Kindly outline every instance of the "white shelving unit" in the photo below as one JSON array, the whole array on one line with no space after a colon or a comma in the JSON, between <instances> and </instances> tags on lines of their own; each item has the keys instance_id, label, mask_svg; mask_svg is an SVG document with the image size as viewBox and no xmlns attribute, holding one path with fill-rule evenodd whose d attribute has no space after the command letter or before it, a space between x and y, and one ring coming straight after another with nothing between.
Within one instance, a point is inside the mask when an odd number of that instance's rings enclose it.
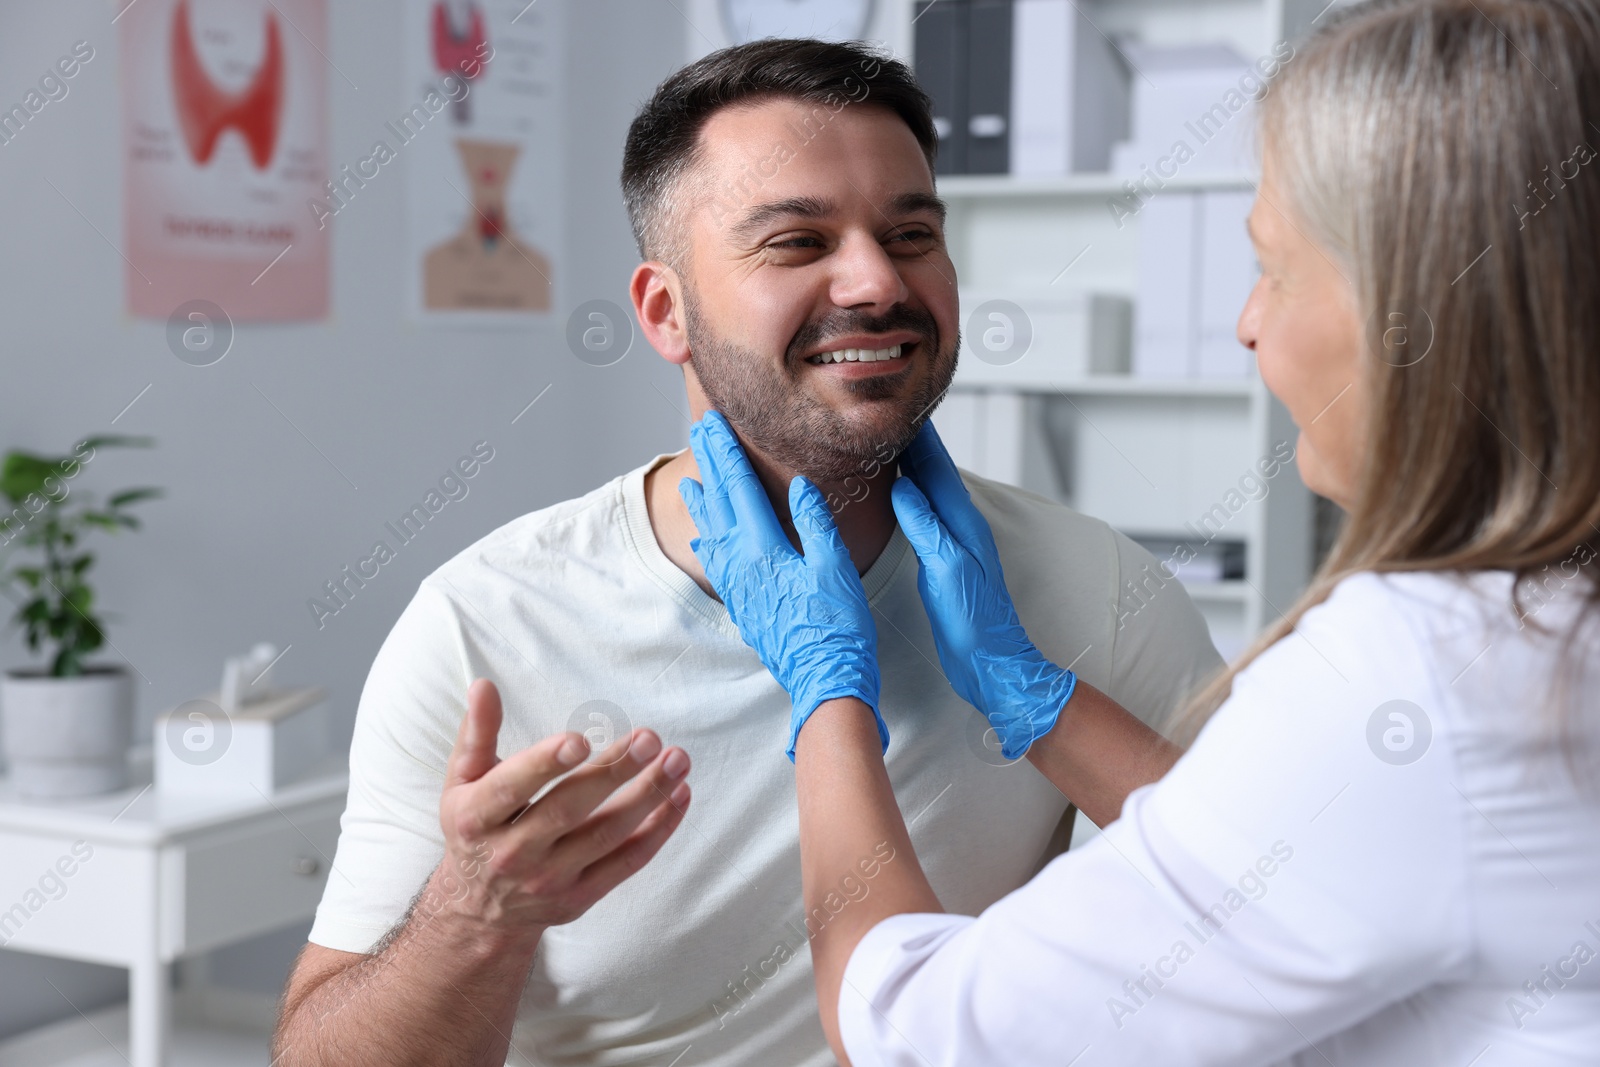
<instances>
[{"instance_id":1,"label":"white shelving unit","mask_svg":"<svg viewBox=\"0 0 1600 1067\"><path fill-rule=\"evenodd\" d=\"M1274 477L1262 479L1258 463L1277 459L1295 444L1297 433L1286 412L1253 373L1249 378L1158 380L1108 375L1045 383L962 385L935 424L971 418L972 401L962 410L962 395L977 396L990 424L949 435L970 446L956 459L972 470L1042 492L1132 535L1201 544L1196 525L1245 544L1244 579L1187 585L1224 655L1232 655L1290 603L1308 579L1312 563L1313 502L1292 461L1279 463ZM1108 202L1126 195L1126 175L1077 172L1058 176L955 175L939 178L936 189L949 205L947 237L962 290L990 294L1080 291L1136 297L1140 214L1118 217ZM1079 0L1076 6L1108 38L1129 35L1154 46L1224 42L1246 57L1269 56L1280 41L1294 41L1332 6L1325 0ZM915 0L876 0L865 36L911 62ZM686 0L688 54L692 59L729 43L716 0ZM1165 182L1161 193L1253 190L1256 178L1250 173L1198 175L1180 172Z\"/></svg>"}]
</instances>

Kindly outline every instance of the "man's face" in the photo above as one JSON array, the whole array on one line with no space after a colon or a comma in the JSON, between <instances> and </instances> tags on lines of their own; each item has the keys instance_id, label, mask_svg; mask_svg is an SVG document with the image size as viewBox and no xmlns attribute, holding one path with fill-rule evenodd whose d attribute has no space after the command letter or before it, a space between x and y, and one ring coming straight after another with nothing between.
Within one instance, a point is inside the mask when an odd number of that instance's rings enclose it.
<instances>
[{"instance_id":1,"label":"man's face","mask_svg":"<svg viewBox=\"0 0 1600 1067\"><path fill-rule=\"evenodd\" d=\"M956 278L945 244L943 206L933 194L931 174L913 134L891 109L841 99L839 109L784 98L725 109L712 116L701 133L703 160L685 176L681 189L686 205L685 329L691 353L690 371L709 405L723 412L745 440L773 462L822 483L837 482L892 457L907 445L952 381L959 342Z\"/></svg>"}]
</instances>

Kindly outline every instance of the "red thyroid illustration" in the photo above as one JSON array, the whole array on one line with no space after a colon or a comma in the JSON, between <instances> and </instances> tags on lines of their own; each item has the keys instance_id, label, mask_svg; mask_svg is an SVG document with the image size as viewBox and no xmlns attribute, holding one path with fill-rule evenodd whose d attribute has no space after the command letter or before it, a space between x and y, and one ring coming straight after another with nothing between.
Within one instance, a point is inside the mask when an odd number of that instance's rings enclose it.
<instances>
[{"instance_id":1,"label":"red thyroid illustration","mask_svg":"<svg viewBox=\"0 0 1600 1067\"><path fill-rule=\"evenodd\" d=\"M209 163L221 134L230 128L237 130L247 143L254 167L264 170L273 156L281 120L284 91L284 57L277 20L269 10L265 16L265 47L262 60L251 83L236 93L221 90L207 74L196 51L189 22L188 0L180 0L174 11L171 41L171 59L175 104L184 138L194 161L202 166Z\"/></svg>"},{"instance_id":2,"label":"red thyroid illustration","mask_svg":"<svg viewBox=\"0 0 1600 1067\"><path fill-rule=\"evenodd\" d=\"M432 42L436 67L443 72L459 72L470 80L481 73L482 62L480 58L481 49L487 40L482 11L474 3L471 7L470 21L465 33L458 35L451 26L449 14L442 0L434 6L432 22Z\"/></svg>"}]
</instances>

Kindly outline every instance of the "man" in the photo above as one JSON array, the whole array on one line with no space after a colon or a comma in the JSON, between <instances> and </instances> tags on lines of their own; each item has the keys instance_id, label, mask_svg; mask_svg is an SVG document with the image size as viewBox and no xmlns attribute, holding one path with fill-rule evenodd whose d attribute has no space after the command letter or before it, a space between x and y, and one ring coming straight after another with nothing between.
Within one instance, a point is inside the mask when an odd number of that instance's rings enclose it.
<instances>
[{"instance_id":1,"label":"man","mask_svg":"<svg viewBox=\"0 0 1600 1067\"><path fill-rule=\"evenodd\" d=\"M823 911L803 912L793 771L784 751L791 702L743 642L689 548L696 531L676 487L697 469L689 450L657 458L581 498L521 517L470 547L427 578L379 653L361 699L351 756L352 786L336 862L308 945L288 986L277 1044L280 1064L497 1064L511 1062L820 1065L833 1062L817 1020L806 943L897 857L889 847L864 857ZM654 348L683 369L692 412L720 409L736 429L786 523L789 478L803 473L827 493L877 620L888 767L931 883L949 911L974 913L1021 884L1065 843L1071 809L1031 766L1007 766L984 740L987 724L943 679L917 588L917 563L889 508L895 460L951 383L959 340L956 284L931 171L936 144L927 99L904 66L853 45L768 39L710 55L670 77L642 109L629 133L621 180L643 260L630 285L637 317ZM973 498L991 523L1021 618L1043 652L1148 721L1158 720L1219 663L1198 613L1175 581L1134 602L1123 595L1152 558L1102 523L1013 488L968 475ZM528 805L527 800L572 765L556 760L564 729L623 739ZM628 724L649 725L698 761L692 816L680 753Z\"/></svg>"}]
</instances>

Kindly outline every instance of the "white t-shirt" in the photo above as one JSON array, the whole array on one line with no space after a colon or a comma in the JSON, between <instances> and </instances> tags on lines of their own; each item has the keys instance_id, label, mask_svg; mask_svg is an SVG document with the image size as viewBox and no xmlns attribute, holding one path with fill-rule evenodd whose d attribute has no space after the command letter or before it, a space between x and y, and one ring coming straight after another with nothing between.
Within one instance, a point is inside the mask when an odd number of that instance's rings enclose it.
<instances>
[{"instance_id":1,"label":"white t-shirt","mask_svg":"<svg viewBox=\"0 0 1600 1067\"><path fill-rule=\"evenodd\" d=\"M849 959L839 1013L844 1042L855 1067L970 1064L1043 1065L1360 1065L1366 1067L1550 1067L1600 1063L1600 799L1577 788L1552 737L1550 685L1581 582L1559 579L1524 602L1537 610L1525 631L1510 610L1510 574L1485 571L1469 580L1419 573L1352 576L1237 678L1232 694L1165 779L1131 793L1118 821L976 918L954 915L897 915L873 927ZM1600 735L1600 626L1577 644L1569 721ZM1534 624L1556 631L1557 639L1534 639Z\"/></svg>"},{"instance_id":2,"label":"white t-shirt","mask_svg":"<svg viewBox=\"0 0 1600 1067\"><path fill-rule=\"evenodd\" d=\"M642 480L662 456L586 495L516 519L464 550L424 580L374 660L359 705L350 757L351 785L337 855L309 940L329 948L367 953L399 919L444 854L437 805L469 682L480 675L498 683L506 713L497 751L503 758L555 732L650 727L691 754L694 800L685 822L650 863L574 923L550 929L539 946L511 1040L522 1061L549 1065L668 1063L693 1045L680 1065L816 1066L833 1063L818 1021L802 900L793 766L785 756L790 700L741 639L725 609L662 554L647 516ZM862 579L878 622L883 714L892 735L886 763L923 866L946 908L974 915L1026 881L1059 845L1066 800L1025 761L1008 767L983 741L986 723L944 680L917 587L917 558L899 530ZM1175 580L1162 581L1150 555L1102 523L1023 491L964 473L977 505L991 523L1020 617L1043 652L1149 721L1157 721L1220 663L1200 615ZM840 897L871 890L864 880Z\"/></svg>"}]
</instances>

